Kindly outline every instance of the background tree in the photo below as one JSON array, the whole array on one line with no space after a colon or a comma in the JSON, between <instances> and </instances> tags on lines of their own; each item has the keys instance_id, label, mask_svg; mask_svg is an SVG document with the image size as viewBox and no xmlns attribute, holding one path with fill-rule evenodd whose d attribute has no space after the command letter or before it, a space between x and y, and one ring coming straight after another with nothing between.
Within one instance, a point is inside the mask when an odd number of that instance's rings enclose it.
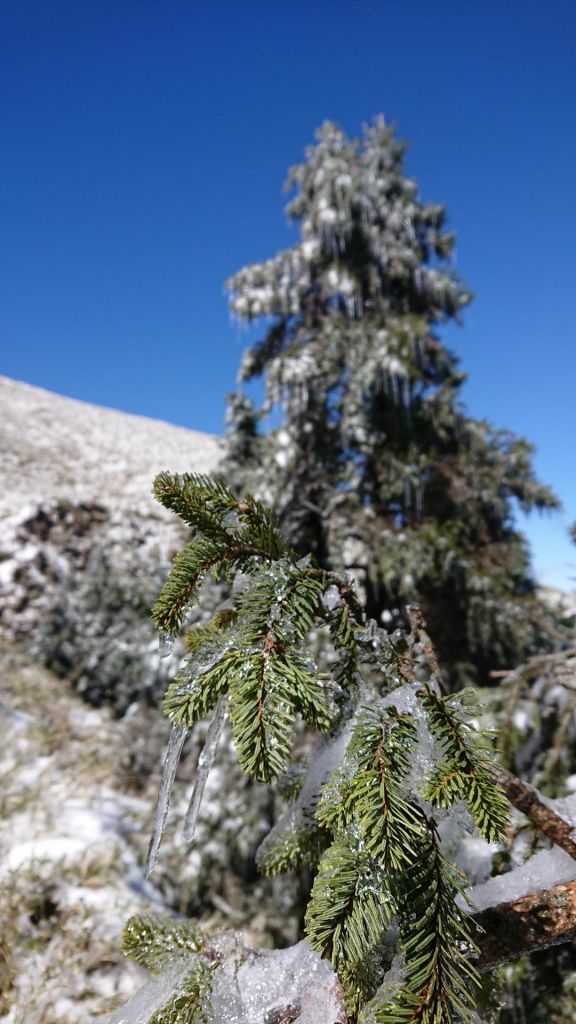
<instances>
[{"instance_id":1,"label":"background tree","mask_svg":"<svg viewBox=\"0 0 576 1024\"><path fill-rule=\"evenodd\" d=\"M311 550L322 567L353 572L360 579L369 616L395 624L408 601L420 601L441 658L455 685L473 679L484 681L490 669L512 667L543 644L548 614L537 600L526 541L514 525L514 510L551 509L559 505L551 491L536 480L531 464L532 448L526 441L466 415L459 396L465 377L438 335L439 325L457 317L472 296L450 266L455 234L445 230L445 208L420 201L416 182L404 174L405 147L380 117L355 141L333 124L324 123L304 162L290 170L287 186L294 191L286 211L301 232L299 242L265 262L248 266L228 281L231 311L244 321L263 320L265 336L247 350L240 371L240 381L264 380L265 399L259 409L241 392L230 397L228 451L221 471L238 492L247 487L273 506L291 543L301 552Z\"/></svg>"}]
</instances>

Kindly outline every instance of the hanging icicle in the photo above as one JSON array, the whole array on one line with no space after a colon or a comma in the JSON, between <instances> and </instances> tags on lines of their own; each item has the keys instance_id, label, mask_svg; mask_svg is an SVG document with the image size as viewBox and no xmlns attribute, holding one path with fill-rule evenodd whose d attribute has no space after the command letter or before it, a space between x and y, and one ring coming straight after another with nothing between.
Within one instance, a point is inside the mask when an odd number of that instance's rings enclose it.
<instances>
[{"instance_id":1,"label":"hanging icicle","mask_svg":"<svg viewBox=\"0 0 576 1024\"><path fill-rule=\"evenodd\" d=\"M227 713L227 697L223 696L216 705L215 712L209 727L205 743L199 758L196 775L192 792L184 823L183 835L186 841L191 841L194 836L198 815L206 782L210 771L213 765Z\"/></svg>"},{"instance_id":2,"label":"hanging icicle","mask_svg":"<svg viewBox=\"0 0 576 1024\"><path fill-rule=\"evenodd\" d=\"M154 814L154 819L152 833L147 853L145 872L147 877L151 874L157 862L159 849L168 813L172 788L185 739L188 732L188 727L184 725L173 725L171 731L162 771L161 779Z\"/></svg>"}]
</instances>

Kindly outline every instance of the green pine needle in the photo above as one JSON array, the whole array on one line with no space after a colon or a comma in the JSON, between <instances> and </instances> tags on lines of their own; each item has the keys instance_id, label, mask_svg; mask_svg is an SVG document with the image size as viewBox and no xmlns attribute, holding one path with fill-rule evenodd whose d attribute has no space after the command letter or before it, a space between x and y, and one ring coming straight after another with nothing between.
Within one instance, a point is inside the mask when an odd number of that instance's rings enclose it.
<instances>
[{"instance_id":1,"label":"green pine needle","mask_svg":"<svg viewBox=\"0 0 576 1024\"><path fill-rule=\"evenodd\" d=\"M475 742L473 730L464 718L461 706L453 696L441 697L426 686L417 692L425 711L430 729L441 747L443 760L435 769L428 782L424 795L434 807L443 808L450 807L464 798L483 838L490 842L496 842L506 837L509 827L510 817L508 801L495 778L487 751Z\"/></svg>"},{"instance_id":2,"label":"green pine needle","mask_svg":"<svg viewBox=\"0 0 576 1024\"><path fill-rule=\"evenodd\" d=\"M122 952L136 963L155 973L161 970L169 961L186 954L200 952L205 946L206 941L202 935L190 922L176 921L168 916L133 916L127 922L124 928L122 939Z\"/></svg>"},{"instance_id":3,"label":"green pine needle","mask_svg":"<svg viewBox=\"0 0 576 1024\"><path fill-rule=\"evenodd\" d=\"M190 669L185 668L179 672L167 689L164 700L164 713L175 724L185 724L189 727L206 716L216 705L221 696L229 691L231 680L239 675L244 664L244 654L233 649L225 652L220 659L209 669L191 676Z\"/></svg>"},{"instance_id":4,"label":"green pine needle","mask_svg":"<svg viewBox=\"0 0 576 1024\"><path fill-rule=\"evenodd\" d=\"M336 969L342 961L349 973L353 971L353 965L362 962L367 952L379 939L391 919L394 908L391 896L387 888L385 875L373 860L364 852L352 833L335 840L322 857L306 914L306 934L311 946L330 959Z\"/></svg>"}]
</instances>

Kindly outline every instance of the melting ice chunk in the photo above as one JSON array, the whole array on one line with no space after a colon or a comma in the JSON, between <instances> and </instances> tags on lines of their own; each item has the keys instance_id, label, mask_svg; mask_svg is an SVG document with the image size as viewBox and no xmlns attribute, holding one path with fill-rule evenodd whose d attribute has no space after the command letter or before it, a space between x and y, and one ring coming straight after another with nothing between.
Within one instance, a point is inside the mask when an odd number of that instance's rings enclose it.
<instances>
[{"instance_id":1,"label":"melting ice chunk","mask_svg":"<svg viewBox=\"0 0 576 1024\"><path fill-rule=\"evenodd\" d=\"M338 587L333 584L326 589L321 598L322 603L328 611L332 611L341 604L341 595Z\"/></svg>"},{"instance_id":2,"label":"melting ice chunk","mask_svg":"<svg viewBox=\"0 0 576 1024\"><path fill-rule=\"evenodd\" d=\"M339 981L327 961L322 960L304 941L287 949L255 953L251 951L239 968L228 970L226 964L215 973L209 1024L266 1024L271 1021L289 1020L295 1024L337 1024L346 1020Z\"/></svg>"},{"instance_id":3,"label":"melting ice chunk","mask_svg":"<svg viewBox=\"0 0 576 1024\"><path fill-rule=\"evenodd\" d=\"M159 652L162 659L169 657L172 653L174 648L175 639L172 635L165 633L160 633L159 638Z\"/></svg>"},{"instance_id":4,"label":"melting ice chunk","mask_svg":"<svg viewBox=\"0 0 576 1024\"><path fill-rule=\"evenodd\" d=\"M131 997L120 1009L109 1015L92 1020L88 1024L148 1024L151 1019L177 992L186 974L186 970L190 965L190 958L183 958L170 964L159 975L154 977Z\"/></svg>"},{"instance_id":5,"label":"melting ice chunk","mask_svg":"<svg viewBox=\"0 0 576 1024\"><path fill-rule=\"evenodd\" d=\"M306 555L299 559L295 564L297 568L302 569L307 568L311 565L312 559L310 554L306 554Z\"/></svg>"},{"instance_id":6,"label":"melting ice chunk","mask_svg":"<svg viewBox=\"0 0 576 1024\"><path fill-rule=\"evenodd\" d=\"M259 952L244 950L241 963L232 951L213 972L213 985L206 1017L207 1024L269 1024L287 1020L295 1024L343 1024L346 1020L342 991L336 975L328 963L310 949L305 941L287 949ZM191 962L189 958L182 958L149 982L117 1012L90 1024L148 1024L177 992Z\"/></svg>"}]
</instances>

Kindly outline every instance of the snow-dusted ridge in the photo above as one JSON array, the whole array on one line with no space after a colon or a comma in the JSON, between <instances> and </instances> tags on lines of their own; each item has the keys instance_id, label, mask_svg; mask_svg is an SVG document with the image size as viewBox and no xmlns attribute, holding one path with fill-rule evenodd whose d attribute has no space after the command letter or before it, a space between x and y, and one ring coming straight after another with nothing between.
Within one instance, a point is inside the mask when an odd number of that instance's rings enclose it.
<instances>
[{"instance_id":1,"label":"snow-dusted ridge","mask_svg":"<svg viewBox=\"0 0 576 1024\"><path fill-rule=\"evenodd\" d=\"M0 514L13 514L26 505L61 499L72 501L99 501L111 508L130 506L155 517L166 515L150 494L153 477L161 470L213 472L220 458L219 442L216 437L149 418L129 414L79 401L0 376L0 461L1 467Z\"/></svg>"}]
</instances>

